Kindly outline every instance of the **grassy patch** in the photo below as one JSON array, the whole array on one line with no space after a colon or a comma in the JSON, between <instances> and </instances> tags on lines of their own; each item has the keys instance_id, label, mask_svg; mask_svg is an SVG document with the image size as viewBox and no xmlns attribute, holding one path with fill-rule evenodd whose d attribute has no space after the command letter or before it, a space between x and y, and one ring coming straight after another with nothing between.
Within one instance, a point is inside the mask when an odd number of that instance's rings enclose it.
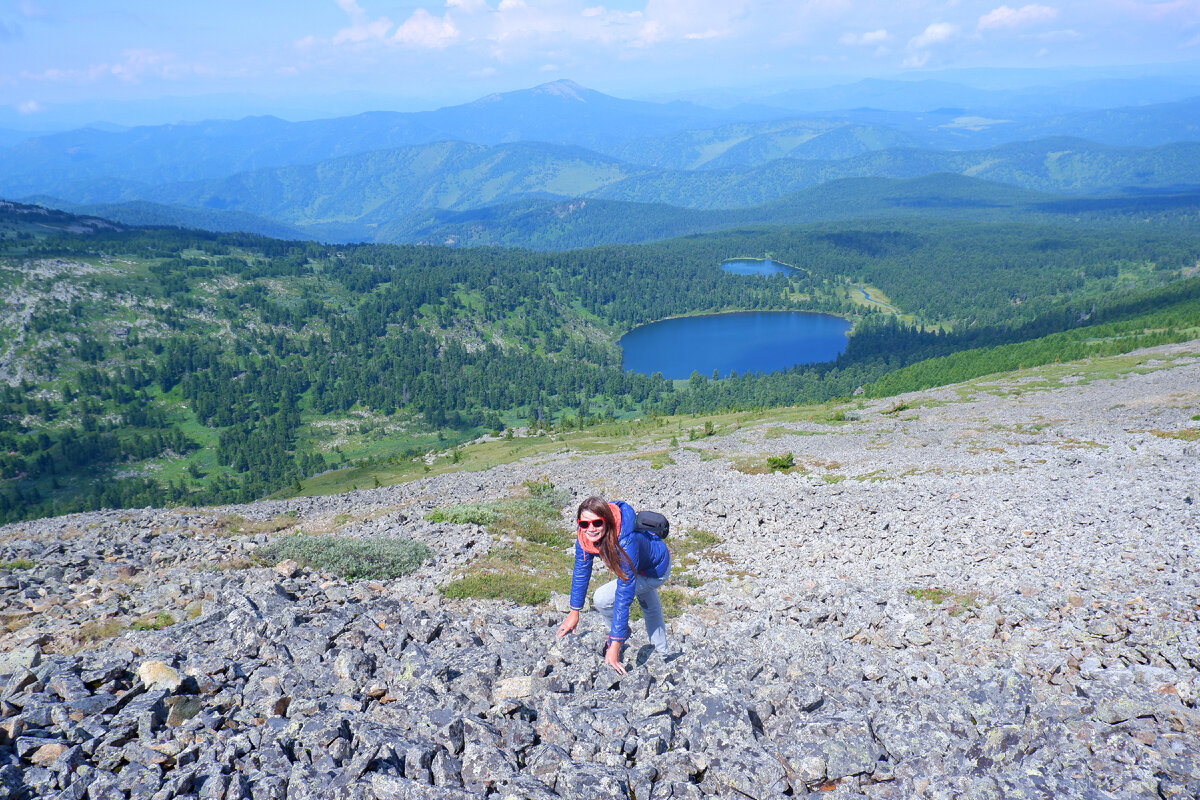
<instances>
[{"instance_id":1,"label":"grassy patch","mask_svg":"<svg viewBox=\"0 0 1200 800\"><path fill-rule=\"evenodd\" d=\"M464 575L442 587L441 592L444 597L456 599L478 598L503 599L526 605L539 605L548 602L552 592L569 593L574 556L564 548L555 548L536 542L518 541L492 552L473 563Z\"/></svg>"},{"instance_id":2,"label":"grassy patch","mask_svg":"<svg viewBox=\"0 0 1200 800\"><path fill-rule=\"evenodd\" d=\"M493 524L499 519L500 513L498 509L499 504L462 504L441 508L437 508L425 515L425 519L433 522L457 524L471 524L483 526Z\"/></svg>"},{"instance_id":3,"label":"grassy patch","mask_svg":"<svg viewBox=\"0 0 1200 800\"><path fill-rule=\"evenodd\" d=\"M973 608L979 605L978 596L972 593L959 593L948 590L935 588L914 588L906 591L906 593L918 599L930 602L935 605L941 605L945 603L949 606L946 611L952 616L958 616L968 609Z\"/></svg>"},{"instance_id":4,"label":"grassy patch","mask_svg":"<svg viewBox=\"0 0 1200 800\"><path fill-rule=\"evenodd\" d=\"M1107 450L1109 446L1098 443L1092 440L1081 440L1073 437L1065 439L1057 445L1061 449L1065 450L1078 449L1094 449Z\"/></svg>"},{"instance_id":5,"label":"grassy patch","mask_svg":"<svg viewBox=\"0 0 1200 800\"><path fill-rule=\"evenodd\" d=\"M565 491L557 489L549 482L528 481L523 484L529 496L479 504L465 504L435 509L425 516L429 521L486 526L493 535L519 538L553 547L564 547L570 543L569 535L563 531L559 513L570 497Z\"/></svg>"},{"instance_id":6,"label":"grassy patch","mask_svg":"<svg viewBox=\"0 0 1200 800\"><path fill-rule=\"evenodd\" d=\"M813 422L830 425L840 425L844 423L852 423L861 421L861 416L856 412L843 409L835 409L830 411L824 419L817 419Z\"/></svg>"},{"instance_id":7,"label":"grassy patch","mask_svg":"<svg viewBox=\"0 0 1200 800\"><path fill-rule=\"evenodd\" d=\"M217 523L217 532L222 535L245 535L272 534L295 526L298 521L298 514L294 512L289 512L264 520L249 520L237 515L229 515L220 518Z\"/></svg>"},{"instance_id":8,"label":"grassy patch","mask_svg":"<svg viewBox=\"0 0 1200 800\"><path fill-rule=\"evenodd\" d=\"M35 567L35 563L26 559L16 559L8 562L0 562L0 570L28 570Z\"/></svg>"},{"instance_id":9,"label":"grassy patch","mask_svg":"<svg viewBox=\"0 0 1200 800\"><path fill-rule=\"evenodd\" d=\"M462 518L469 517L477 524L486 525L489 534L514 540L511 544L494 550L472 564L456 579L440 589L444 597L457 599L476 598L506 599L519 604L534 605L548 602L552 592L568 592L574 555L568 548L571 540L561 521L560 513L570 496L547 481L526 481L523 486L529 496L473 506L452 506Z\"/></svg>"},{"instance_id":10,"label":"grassy patch","mask_svg":"<svg viewBox=\"0 0 1200 800\"><path fill-rule=\"evenodd\" d=\"M637 456L637 458L649 461L652 469L661 469L665 466L675 465L676 463L670 455L669 450L664 449L650 452Z\"/></svg>"},{"instance_id":11,"label":"grassy patch","mask_svg":"<svg viewBox=\"0 0 1200 800\"><path fill-rule=\"evenodd\" d=\"M76 631L75 638L84 645L95 643L120 636L128 630L125 624L116 620L87 622Z\"/></svg>"},{"instance_id":12,"label":"grassy patch","mask_svg":"<svg viewBox=\"0 0 1200 800\"><path fill-rule=\"evenodd\" d=\"M158 631L175 624L177 620L165 611L160 611L157 615L141 617L130 625L131 629L139 631Z\"/></svg>"},{"instance_id":13,"label":"grassy patch","mask_svg":"<svg viewBox=\"0 0 1200 800\"><path fill-rule=\"evenodd\" d=\"M664 588L659 591L659 597L665 619L671 619L681 616L690 606L701 605L705 602L703 595L688 590L677 588ZM632 605L640 612L640 608L636 604Z\"/></svg>"},{"instance_id":14,"label":"grassy patch","mask_svg":"<svg viewBox=\"0 0 1200 800\"><path fill-rule=\"evenodd\" d=\"M31 623L37 615L30 611L15 611L13 612L0 612L0 630L9 633L17 631L25 627Z\"/></svg>"},{"instance_id":15,"label":"grassy patch","mask_svg":"<svg viewBox=\"0 0 1200 800\"><path fill-rule=\"evenodd\" d=\"M532 457L571 452L583 454L613 454L638 450L649 446L672 447L684 442L683 449L697 454L702 461L722 459L723 455L686 444L685 439L689 434L697 440L761 423L775 423L780 426L798 422L813 423L827 422L834 412L832 403L808 405L710 415L700 428L684 428L697 425L696 415L620 420L581 429L557 428L534 435L500 439L476 443L458 448L459 458L457 462L450 456L442 456L427 464L421 459L357 464L305 479L299 492L279 492L276 497L295 494L302 496L323 495L401 483L424 477L456 471L480 471ZM813 435L810 431L790 430L783 426L781 435ZM447 440L442 446L453 444Z\"/></svg>"},{"instance_id":16,"label":"grassy patch","mask_svg":"<svg viewBox=\"0 0 1200 800\"><path fill-rule=\"evenodd\" d=\"M403 537L378 537L368 540L351 539L328 536L291 536L280 539L254 553L254 558L260 564L268 565L290 558L307 568L336 574L348 580L377 579L390 579L410 573L433 554L427 546Z\"/></svg>"},{"instance_id":17,"label":"grassy patch","mask_svg":"<svg viewBox=\"0 0 1200 800\"><path fill-rule=\"evenodd\" d=\"M805 464L796 464L793 454L789 453L783 456L770 456L755 458L741 458L736 460L733 466L737 471L750 475L760 475L776 472L808 474L809 470ZM788 463L790 456L791 464Z\"/></svg>"},{"instance_id":18,"label":"grassy patch","mask_svg":"<svg viewBox=\"0 0 1200 800\"><path fill-rule=\"evenodd\" d=\"M1200 429L1185 428L1177 431L1166 431L1158 429L1153 429L1145 431L1160 438L1172 438L1190 442L1200 440Z\"/></svg>"}]
</instances>

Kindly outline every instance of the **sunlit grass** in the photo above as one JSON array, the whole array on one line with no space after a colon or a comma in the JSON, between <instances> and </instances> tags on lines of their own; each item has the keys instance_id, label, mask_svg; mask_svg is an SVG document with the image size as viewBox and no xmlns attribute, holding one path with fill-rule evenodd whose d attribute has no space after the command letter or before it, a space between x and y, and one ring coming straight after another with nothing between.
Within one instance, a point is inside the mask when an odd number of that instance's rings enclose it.
<instances>
[{"instance_id":1,"label":"sunlit grass","mask_svg":"<svg viewBox=\"0 0 1200 800\"><path fill-rule=\"evenodd\" d=\"M692 451L705 461L722 457L701 444L708 436L689 443L688 431L703 432L708 421L716 438L750 426L773 425L764 433L767 439L791 435L819 435L810 430L791 429L785 426L796 423L822 426L843 425L872 418L861 407L842 400L791 407L700 415L682 415L634 420L619 420L581 429L545 431L535 435L496 439L458 447L458 461L444 455L427 464L422 459L386 464L366 464L334 471L302 481L301 495L325 495L408 482L427 476L457 471L481 471L527 458L563 453L619 456L626 453L664 466L673 461L672 450ZM1034 368L983 376L953 387L954 400L918 399L896 400L876 411L907 420L912 419L902 411L971 400L980 393L1017 394L1168 368L1178 357L1198 356L1200 353L1147 354L1098 357L1077 362L1044 365ZM828 483L843 480L842 475L821 475ZM747 462L740 468L753 469ZM290 491L277 496L291 496Z\"/></svg>"}]
</instances>

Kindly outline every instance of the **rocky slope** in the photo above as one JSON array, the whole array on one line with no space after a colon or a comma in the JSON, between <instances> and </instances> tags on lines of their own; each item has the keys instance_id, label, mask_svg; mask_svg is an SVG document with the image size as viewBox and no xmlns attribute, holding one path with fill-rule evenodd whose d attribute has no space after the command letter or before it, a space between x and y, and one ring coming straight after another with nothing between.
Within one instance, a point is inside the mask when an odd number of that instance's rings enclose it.
<instances>
[{"instance_id":1,"label":"rocky slope","mask_svg":"<svg viewBox=\"0 0 1200 800\"><path fill-rule=\"evenodd\" d=\"M821 790L827 797L1195 797L1200 795L1200 584L1195 561L1200 542L1200 341L1094 365L1059 365L1024 376L847 406L843 421L751 424L672 449L665 466L636 453L600 457L568 453L337 497L259 503L237 508L98 512L0 528L0 589L7 632L0 642L0 797L398 798L513 797L667 798L800 796ZM651 654L636 623L623 678L602 665L603 625L586 616L579 635L555 639L556 609L440 599L437 588L494 543L481 528L423 521L431 508L513 496L523 481L548 479L578 498L596 492L668 513L676 530L703 528L724 540L691 570L703 602L669 623L671 654ZM406 535L430 545L436 555L404 579L352 583L287 564L247 567L253 549L292 530L351 537ZM801 468L783 474L738 470L788 450Z\"/></svg>"}]
</instances>

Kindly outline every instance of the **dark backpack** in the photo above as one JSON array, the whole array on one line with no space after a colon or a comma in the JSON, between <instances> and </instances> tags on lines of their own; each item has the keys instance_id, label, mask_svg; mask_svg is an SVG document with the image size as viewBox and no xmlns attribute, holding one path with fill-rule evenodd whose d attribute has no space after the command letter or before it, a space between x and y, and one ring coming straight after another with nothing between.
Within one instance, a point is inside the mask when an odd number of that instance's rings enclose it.
<instances>
[{"instance_id":1,"label":"dark backpack","mask_svg":"<svg viewBox=\"0 0 1200 800\"><path fill-rule=\"evenodd\" d=\"M661 539L667 538L669 534L670 526L669 520L662 514L654 511L638 511L635 516L634 529L649 532Z\"/></svg>"}]
</instances>

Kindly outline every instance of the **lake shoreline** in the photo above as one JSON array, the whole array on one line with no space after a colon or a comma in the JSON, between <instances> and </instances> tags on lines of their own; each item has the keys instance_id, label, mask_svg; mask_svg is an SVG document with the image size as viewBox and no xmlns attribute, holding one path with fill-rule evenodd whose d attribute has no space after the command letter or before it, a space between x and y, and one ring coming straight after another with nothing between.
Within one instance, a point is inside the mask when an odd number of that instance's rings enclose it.
<instances>
[{"instance_id":1,"label":"lake shoreline","mask_svg":"<svg viewBox=\"0 0 1200 800\"><path fill-rule=\"evenodd\" d=\"M658 373L672 380L686 379L694 372L708 375L715 371L721 375L785 371L799 365L832 362L846 349L855 324L844 316L822 311L792 310L741 310L676 316L638 326L622 336L617 343L622 352L621 365L623 370L650 375ZM713 322L723 330L713 330Z\"/></svg>"}]
</instances>

